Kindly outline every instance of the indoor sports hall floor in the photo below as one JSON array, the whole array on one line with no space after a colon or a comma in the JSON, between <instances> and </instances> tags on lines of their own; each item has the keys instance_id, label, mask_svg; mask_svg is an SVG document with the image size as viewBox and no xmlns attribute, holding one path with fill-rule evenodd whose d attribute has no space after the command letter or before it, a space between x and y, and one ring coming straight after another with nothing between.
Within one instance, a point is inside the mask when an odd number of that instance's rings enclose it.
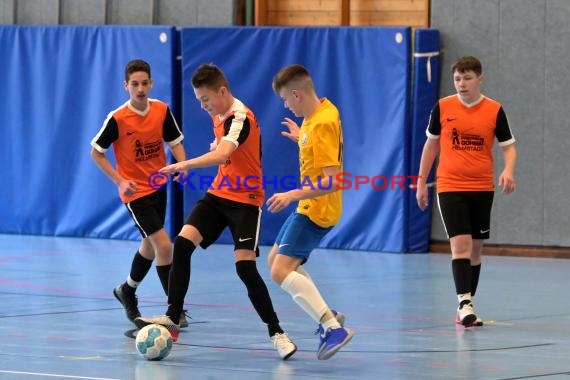
<instances>
[{"instance_id":1,"label":"indoor sports hall floor","mask_svg":"<svg viewBox=\"0 0 570 380\"><path fill-rule=\"evenodd\" d=\"M288 361L280 361L269 340L264 327L251 307L244 288L235 274L231 247L219 245L204 251L198 250L193 257L192 280L187 305L191 319L189 328L184 330L169 357L160 362L147 362L135 352L131 325L110 291L125 278L137 242L88 239L0 235L0 379L244 379L551 379L570 379L570 260L502 257L485 257L476 306L486 323L485 327L465 329L454 325L455 302L448 254L395 254L326 250L316 250L307 267L331 306L346 313L347 323L357 334L349 344L329 361L317 361L315 354L318 339L313 333L316 326L281 289L269 281L265 261L261 259L259 267L268 285L283 326L299 346L299 351ZM163 314L165 299L153 268L138 292L141 311L145 315ZM263 246L261 255L266 256L268 248Z\"/></svg>"}]
</instances>

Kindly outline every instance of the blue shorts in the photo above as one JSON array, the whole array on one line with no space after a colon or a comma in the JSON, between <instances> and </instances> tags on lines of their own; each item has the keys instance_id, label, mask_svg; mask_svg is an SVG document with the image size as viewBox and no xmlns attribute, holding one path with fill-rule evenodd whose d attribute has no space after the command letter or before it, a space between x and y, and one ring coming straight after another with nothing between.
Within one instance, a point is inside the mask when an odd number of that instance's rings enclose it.
<instances>
[{"instance_id":1,"label":"blue shorts","mask_svg":"<svg viewBox=\"0 0 570 380\"><path fill-rule=\"evenodd\" d=\"M276 244L278 244L278 254L282 254L293 257L303 259L303 263L307 260L313 249L317 247L322 239L333 227L328 227L324 228L319 226L313 222L305 215L294 212L287 219L281 228L276 239Z\"/></svg>"}]
</instances>

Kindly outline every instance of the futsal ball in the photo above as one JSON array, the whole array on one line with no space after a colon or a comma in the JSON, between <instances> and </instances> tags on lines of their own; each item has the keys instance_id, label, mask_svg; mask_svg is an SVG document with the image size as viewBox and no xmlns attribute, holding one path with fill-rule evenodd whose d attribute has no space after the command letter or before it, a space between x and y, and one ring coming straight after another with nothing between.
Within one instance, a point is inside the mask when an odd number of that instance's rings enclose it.
<instances>
[{"instance_id":1,"label":"futsal ball","mask_svg":"<svg viewBox=\"0 0 570 380\"><path fill-rule=\"evenodd\" d=\"M148 360L158 361L163 359L168 356L172 348L173 343L172 338L168 330L163 326L155 324L144 326L137 334L135 344L138 353Z\"/></svg>"}]
</instances>

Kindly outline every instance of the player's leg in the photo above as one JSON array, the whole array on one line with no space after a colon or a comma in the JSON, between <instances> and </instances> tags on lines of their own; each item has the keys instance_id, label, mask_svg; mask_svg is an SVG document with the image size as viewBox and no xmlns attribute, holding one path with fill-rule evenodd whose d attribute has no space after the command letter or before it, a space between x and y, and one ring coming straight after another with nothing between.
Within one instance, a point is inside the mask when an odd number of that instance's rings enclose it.
<instances>
[{"instance_id":1,"label":"player's leg","mask_svg":"<svg viewBox=\"0 0 570 380\"><path fill-rule=\"evenodd\" d=\"M477 318L472 306L471 295L471 283L472 279L471 258L472 244L473 240L471 234L470 210L464 193L458 192L438 193L438 204L445 229L450 241L452 256L452 271L458 302L458 320L462 325L467 327L471 325Z\"/></svg>"},{"instance_id":2,"label":"player's leg","mask_svg":"<svg viewBox=\"0 0 570 380\"><path fill-rule=\"evenodd\" d=\"M234 203L229 207L224 208L223 212L225 216L234 241L234 253L236 273L247 289L248 296L253 306L260 318L267 326L269 336L280 357L285 360L292 356L296 351L297 347L281 327L267 287L258 270L256 260L259 255L258 241L260 228L261 210L258 206Z\"/></svg>"},{"instance_id":3,"label":"player's leg","mask_svg":"<svg viewBox=\"0 0 570 380\"><path fill-rule=\"evenodd\" d=\"M349 329L344 328L335 317L335 313L329 308L317 287L310 277L302 274L297 270L308 258L312 250L317 247L321 239L330 229L317 226L306 216L294 213L287 220L279 233L271 253L271 273L272 279L291 295L294 301L314 320L319 324L320 340L318 352L318 359L327 359L331 357L352 338L353 332Z\"/></svg>"},{"instance_id":4,"label":"player's leg","mask_svg":"<svg viewBox=\"0 0 570 380\"><path fill-rule=\"evenodd\" d=\"M152 223L147 229L153 232L147 236L155 255L157 273L164 291L167 296L168 292L168 286L169 276L172 260L172 253L173 247L169 236L164 227L166 213L167 197L166 191L157 191L152 199L152 208L149 207L146 218L148 224Z\"/></svg>"},{"instance_id":5,"label":"player's leg","mask_svg":"<svg viewBox=\"0 0 570 380\"><path fill-rule=\"evenodd\" d=\"M168 298L168 307L165 315L152 318L137 318L136 323L139 328L152 323L162 324L170 331L174 341L178 340L181 316L184 312L184 300L189 287L191 268L191 258L194 251L199 244L204 249L217 239L225 227L223 219L212 204L211 196L207 194L196 205L187 218L178 236L174 239L173 258L169 277Z\"/></svg>"},{"instance_id":6,"label":"player's leg","mask_svg":"<svg viewBox=\"0 0 570 380\"><path fill-rule=\"evenodd\" d=\"M150 269L155 256L155 252L150 240L149 236L162 227L156 213L156 200L165 195L165 191L159 191L135 200L125 205L143 238L139 248L135 254L131 263L129 274L125 282L114 288L113 293L117 299L123 306L128 319L133 323L140 315L137 298L135 294L137 288L146 276Z\"/></svg>"},{"instance_id":7,"label":"player's leg","mask_svg":"<svg viewBox=\"0 0 570 380\"><path fill-rule=\"evenodd\" d=\"M481 257L484 243L484 240L489 238L490 234L490 221L494 192L474 192L470 194L471 199L472 231L473 241L471 255L472 281L471 290L472 302L474 305L474 297L478 287L482 263ZM483 322L479 315L473 326L482 326Z\"/></svg>"}]
</instances>

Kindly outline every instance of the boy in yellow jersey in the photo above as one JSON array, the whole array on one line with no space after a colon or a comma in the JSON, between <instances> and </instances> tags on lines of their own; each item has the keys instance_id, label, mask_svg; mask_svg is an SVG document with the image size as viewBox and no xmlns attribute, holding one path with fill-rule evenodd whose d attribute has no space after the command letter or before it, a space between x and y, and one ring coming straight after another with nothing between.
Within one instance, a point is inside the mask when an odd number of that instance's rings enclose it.
<instances>
[{"instance_id":1,"label":"boy in yellow jersey","mask_svg":"<svg viewBox=\"0 0 570 380\"><path fill-rule=\"evenodd\" d=\"M167 328L176 342L179 335L179 321L190 279L191 256L198 245L205 249L216 241L225 228L229 227L234 240L234 256L236 272L246 287L251 303L262 321L267 325L269 336L280 357L285 360L294 354L298 348L281 328L265 283L259 273L256 264L256 258L259 253L258 245L261 211L265 196L262 183L261 142L260 127L253 112L232 94L228 82L220 68L212 64L206 64L199 67L192 76L192 85L196 98L213 119L215 140L211 151L200 156L162 168L162 172L171 173L218 165L218 173L210 189L192 210L174 243L173 263L170 278L168 297L168 308L165 315L154 318L137 318L136 324L140 327L153 323L161 324ZM237 186L239 178L254 177L246 186Z\"/></svg>"},{"instance_id":2,"label":"boy in yellow jersey","mask_svg":"<svg viewBox=\"0 0 570 380\"><path fill-rule=\"evenodd\" d=\"M126 281L115 288L112 292L124 308L128 319L132 322L141 315L135 293L138 286L151 268L153 260L156 256L156 268L165 293L167 292L169 275L172 259L172 243L164 227L166 211L166 189L157 189L149 186L149 177L166 164L166 158L163 141L167 143L176 160L182 162L185 158L185 151L182 142L183 136L167 104L148 97L153 85L150 66L145 60L131 60L126 66L124 86L131 98L118 108L109 113L100 130L91 143L92 147L91 156L103 172L117 185L120 198L125 205L142 236L141 244L133 259L129 275ZM112 144L117 164L116 170L105 155ZM182 316L186 328L186 318Z\"/></svg>"},{"instance_id":3,"label":"boy in yellow jersey","mask_svg":"<svg viewBox=\"0 0 570 380\"><path fill-rule=\"evenodd\" d=\"M267 202L269 212L279 212L295 201L299 201L296 211L290 215L283 225L269 254L268 261L272 279L281 286L308 315L319 324L320 341L317 352L318 359L323 360L329 359L353 338L353 331L343 327L344 316L329 308L308 273L301 267L308 259L312 250L317 247L322 238L339 222L342 210L342 202L337 175L342 171L343 161L343 140L339 110L326 98L321 99L317 96L312 79L306 68L300 65L292 65L284 68L273 77L273 90L284 100L284 106L292 111L297 117L304 117L301 128L292 120L286 117L283 123L290 131L281 133L299 145L300 172L302 188L274 194Z\"/></svg>"},{"instance_id":4,"label":"boy in yellow jersey","mask_svg":"<svg viewBox=\"0 0 570 380\"><path fill-rule=\"evenodd\" d=\"M481 89L483 79L481 62L476 58L468 55L457 60L451 69L457 94L442 98L433 108L426 133L428 137L422 152L416 198L420 209L425 210L428 204L428 193L426 181L436 158L439 154L439 162L437 170L437 197L441 215L450 243L452 254L452 270L458 301L456 323L466 327L482 326L483 322L476 314L473 304L473 298L477 288L481 266L481 254L484 240L490 237L490 219L494 193L493 144L496 137L503 154L505 165L498 182L507 195L515 190L515 170L517 154L514 137L510 129L506 115L500 103L483 95Z\"/></svg>"}]
</instances>

